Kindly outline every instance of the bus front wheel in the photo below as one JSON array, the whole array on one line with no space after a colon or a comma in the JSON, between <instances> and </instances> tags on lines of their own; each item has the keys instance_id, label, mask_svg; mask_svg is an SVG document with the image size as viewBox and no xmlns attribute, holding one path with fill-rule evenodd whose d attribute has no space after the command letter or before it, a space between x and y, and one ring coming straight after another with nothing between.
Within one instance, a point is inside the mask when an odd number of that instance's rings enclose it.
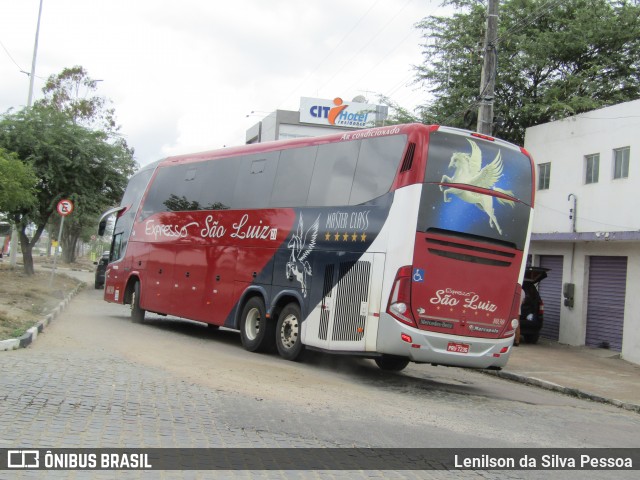
<instances>
[{"instance_id":1,"label":"bus front wheel","mask_svg":"<svg viewBox=\"0 0 640 480\"><path fill-rule=\"evenodd\" d=\"M375 358L375 362L380 369L387 371L400 371L404 369L409 363L409 359L404 357L389 355L383 355L380 357Z\"/></svg>"},{"instance_id":2,"label":"bus front wheel","mask_svg":"<svg viewBox=\"0 0 640 480\"><path fill-rule=\"evenodd\" d=\"M131 318L133 322L138 323L143 322L145 315L145 310L140 307L140 282L136 281L133 288L131 300Z\"/></svg>"},{"instance_id":3,"label":"bus front wheel","mask_svg":"<svg viewBox=\"0 0 640 480\"><path fill-rule=\"evenodd\" d=\"M263 300L258 297L252 297L247 302L242 310L240 328L242 345L247 350L253 352L272 350L274 334L273 321L269 321L266 316L266 309Z\"/></svg>"},{"instance_id":4,"label":"bus front wheel","mask_svg":"<svg viewBox=\"0 0 640 480\"><path fill-rule=\"evenodd\" d=\"M279 316L276 329L276 345L279 353L282 358L293 361L299 360L301 355L304 351L304 347L301 340L301 312L299 306L295 303L290 303L284 307Z\"/></svg>"}]
</instances>

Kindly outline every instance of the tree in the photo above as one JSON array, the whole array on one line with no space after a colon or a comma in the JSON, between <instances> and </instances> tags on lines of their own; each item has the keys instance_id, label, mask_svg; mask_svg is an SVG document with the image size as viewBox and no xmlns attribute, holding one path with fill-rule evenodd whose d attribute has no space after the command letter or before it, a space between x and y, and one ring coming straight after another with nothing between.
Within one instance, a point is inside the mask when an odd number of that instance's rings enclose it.
<instances>
[{"instance_id":1,"label":"tree","mask_svg":"<svg viewBox=\"0 0 640 480\"><path fill-rule=\"evenodd\" d=\"M36 204L35 187L37 180L34 170L31 166L20 161L17 155L8 152L0 147L0 213L5 213L14 211L27 210L31 208Z\"/></svg>"},{"instance_id":2,"label":"tree","mask_svg":"<svg viewBox=\"0 0 640 480\"><path fill-rule=\"evenodd\" d=\"M118 201L122 194L128 178L132 174L135 164L130 151L118 142L109 143L107 134L102 131L93 131L75 123L70 116L49 106L35 105L15 113L6 113L0 121L0 146L14 153L22 162L31 164L39 180L37 186L37 204L29 209L12 210L8 212L13 222L18 225L25 272L33 275L32 250L46 226L60 199L69 198L75 200L78 206L83 205L98 211L100 202L105 207ZM35 224L36 230L31 239L26 235L26 228L31 223Z\"/></svg>"},{"instance_id":3,"label":"tree","mask_svg":"<svg viewBox=\"0 0 640 480\"><path fill-rule=\"evenodd\" d=\"M60 73L49 77L43 89L44 98L36 102L36 105L50 108L67 115L74 124L86 127L91 131L104 133L103 143L110 144L119 155L124 155L125 158L113 158L116 161L133 164L133 150L129 148L126 142L118 133L120 127L116 123L114 109L110 107L111 102L106 98L96 94L98 81L92 79L84 68L80 66L66 68ZM76 198L77 207L72 216L66 217L62 240L62 259L66 264L75 261L76 246L79 239L87 240L95 228L97 217L108 205L118 202L120 198L88 195L81 195ZM54 216L51 231L57 231L59 219Z\"/></svg>"},{"instance_id":4,"label":"tree","mask_svg":"<svg viewBox=\"0 0 640 480\"><path fill-rule=\"evenodd\" d=\"M98 81L91 78L82 66L75 66L70 68L66 68L60 73L49 77L43 89L44 98L35 103L51 107L58 111L66 113L72 118L74 122L93 130L99 129L111 134L116 133L119 129L116 123L114 109L108 107L110 101L104 97L95 95Z\"/></svg>"},{"instance_id":5,"label":"tree","mask_svg":"<svg viewBox=\"0 0 640 480\"><path fill-rule=\"evenodd\" d=\"M626 0L503 0L500 5L497 46L498 62L494 103L495 126L493 134L522 145L527 127L602 107L640 98L640 4ZM423 30L425 63L416 68L416 80L426 86L433 95L433 101L420 110L421 120L426 123L437 123L466 128L474 128L478 102L486 10L484 5L475 0L445 0L444 4L457 8L451 17L429 16L419 23L418 28Z\"/></svg>"}]
</instances>

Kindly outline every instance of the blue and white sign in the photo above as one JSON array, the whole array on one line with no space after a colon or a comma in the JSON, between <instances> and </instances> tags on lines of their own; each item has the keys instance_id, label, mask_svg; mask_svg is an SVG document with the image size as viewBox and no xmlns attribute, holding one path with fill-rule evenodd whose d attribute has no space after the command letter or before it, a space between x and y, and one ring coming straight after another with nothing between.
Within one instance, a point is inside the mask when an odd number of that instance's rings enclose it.
<instances>
[{"instance_id":1,"label":"blue and white sign","mask_svg":"<svg viewBox=\"0 0 640 480\"><path fill-rule=\"evenodd\" d=\"M336 98L331 100L303 97L301 97L300 104L300 122L332 126L356 128L369 128L378 126L382 121L386 119L388 108L385 106L355 102L345 102L340 98Z\"/></svg>"}]
</instances>

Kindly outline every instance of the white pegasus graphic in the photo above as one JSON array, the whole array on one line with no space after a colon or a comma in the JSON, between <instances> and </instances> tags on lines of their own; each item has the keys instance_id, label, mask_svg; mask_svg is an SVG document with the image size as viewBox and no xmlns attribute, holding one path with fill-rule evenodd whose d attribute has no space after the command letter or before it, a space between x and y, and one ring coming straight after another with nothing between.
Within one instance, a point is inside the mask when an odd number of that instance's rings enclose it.
<instances>
[{"instance_id":1,"label":"white pegasus graphic","mask_svg":"<svg viewBox=\"0 0 640 480\"><path fill-rule=\"evenodd\" d=\"M310 228L305 233L302 214L300 216L297 231L292 237L288 245L291 252L290 260L286 263L286 274L287 278L295 278L301 284L303 296L307 297L307 276L312 276L312 268L307 258L315 248L318 232L320 214Z\"/></svg>"},{"instance_id":2,"label":"white pegasus graphic","mask_svg":"<svg viewBox=\"0 0 640 480\"><path fill-rule=\"evenodd\" d=\"M495 187L496 182L502 177L503 166L500 150L492 162L482 168L482 155L480 149L476 143L467 139L471 146L471 155L457 151L452 155L449 168L456 168L453 177L444 175L440 183L462 184L487 189L491 189L513 197L514 192ZM490 226L495 228L501 236L502 232L495 216L493 205L493 196L452 187L445 188L444 184L440 186L440 190L444 192L444 202L450 202L449 194L458 196L462 200L476 206L488 215ZM499 203L513 207L514 201L496 197Z\"/></svg>"}]
</instances>

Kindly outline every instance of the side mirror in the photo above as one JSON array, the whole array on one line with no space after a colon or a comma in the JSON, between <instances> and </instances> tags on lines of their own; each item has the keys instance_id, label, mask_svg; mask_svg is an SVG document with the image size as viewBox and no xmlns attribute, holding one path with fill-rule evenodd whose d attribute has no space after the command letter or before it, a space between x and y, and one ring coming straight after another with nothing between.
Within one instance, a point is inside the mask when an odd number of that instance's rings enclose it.
<instances>
[{"instance_id":1,"label":"side mirror","mask_svg":"<svg viewBox=\"0 0 640 480\"><path fill-rule=\"evenodd\" d=\"M100 236L104 235L106 228L107 223L106 219L99 222L98 235Z\"/></svg>"}]
</instances>

